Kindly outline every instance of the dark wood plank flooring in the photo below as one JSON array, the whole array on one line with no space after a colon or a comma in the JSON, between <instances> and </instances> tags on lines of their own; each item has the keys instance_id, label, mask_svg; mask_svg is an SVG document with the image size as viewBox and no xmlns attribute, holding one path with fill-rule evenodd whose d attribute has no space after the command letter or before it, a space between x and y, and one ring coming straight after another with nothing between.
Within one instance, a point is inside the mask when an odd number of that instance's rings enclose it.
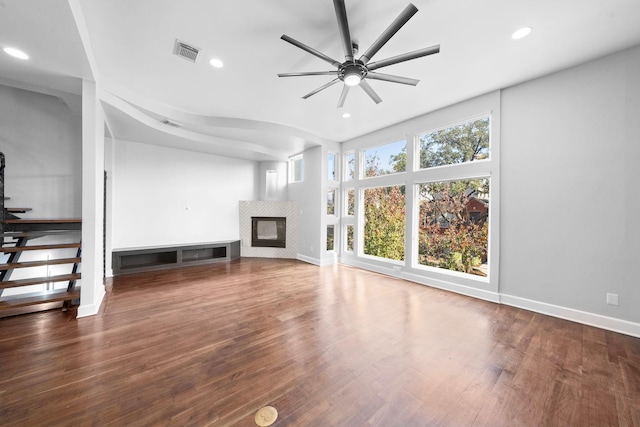
<instances>
[{"instance_id":1,"label":"dark wood plank flooring","mask_svg":"<svg viewBox=\"0 0 640 427\"><path fill-rule=\"evenodd\" d=\"M111 282L100 315L75 320L75 313L55 311L0 319L0 426L255 426L254 413L264 405L273 405L279 410L278 426L640 426L640 339L493 303L486 302L344 266L319 267L292 260L245 258L229 263L117 277Z\"/></svg>"}]
</instances>

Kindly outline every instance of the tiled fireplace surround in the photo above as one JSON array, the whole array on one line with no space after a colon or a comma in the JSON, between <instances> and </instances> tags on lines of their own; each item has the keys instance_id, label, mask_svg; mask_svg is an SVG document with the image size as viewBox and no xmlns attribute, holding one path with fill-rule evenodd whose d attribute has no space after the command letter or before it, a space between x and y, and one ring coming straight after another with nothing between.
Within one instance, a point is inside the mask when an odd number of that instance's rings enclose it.
<instances>
[{"instance_id":1,"label":"tiled fireplace surround","mask_svg":"<svg viewBox=\"0 0 640 427\"><path fill-rule=\"evenodd\" d=\"M296 259L298 250L298 229L299 223L297 202L287 201L240 201L239 203L241 250L241 256L246 257L289 258ZM251 229L252 225L251 220L252 217L286 217L286 248L256 247L251 247Z\"/></svg>"}]
</instances>

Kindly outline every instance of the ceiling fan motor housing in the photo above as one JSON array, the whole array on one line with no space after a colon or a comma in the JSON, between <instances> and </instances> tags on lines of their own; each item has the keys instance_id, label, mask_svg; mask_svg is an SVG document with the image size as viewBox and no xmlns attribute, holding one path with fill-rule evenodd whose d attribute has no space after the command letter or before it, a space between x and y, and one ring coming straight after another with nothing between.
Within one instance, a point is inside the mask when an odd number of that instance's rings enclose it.
<instances>
[{"instance_id":1,"label":"ceiling fan motor housing","mask_svg":"<svg viewBox=\"0 0 640 427\"><path fill-rule=\"evenodd\" d=\"M346 84L351 86L357 84L361 80L365 78L368 72L367 68L363 62L358 60L354 60L353 62L349 61L342 64L339 68L338 73L338 77ZM351 76L358 76L359 80L354 84L350 84L348 78Z\"/></svg>"}]
</instances>

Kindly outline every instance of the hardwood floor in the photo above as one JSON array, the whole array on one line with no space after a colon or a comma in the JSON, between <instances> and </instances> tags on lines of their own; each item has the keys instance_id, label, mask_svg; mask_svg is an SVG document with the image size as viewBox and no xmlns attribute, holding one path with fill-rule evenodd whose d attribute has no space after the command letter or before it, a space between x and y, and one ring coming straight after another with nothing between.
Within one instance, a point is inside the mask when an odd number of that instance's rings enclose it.
<instances>
[{"instance_id":1,"label":"hardwood floor","mask_svg":"<svg viewBox=\"0 0 640 427\"><path fill-rule=\"evenodd\" d=\"M442 291L345 266L319 267L292 260L245 258L229 263L117 277L112 281L99 316L75 319L75 313L50 312L0 319L0 426L166 426L255 426L254 415L262 406L271 405L279 411L278 426L640 426L640 339Z\"/></svg>"}]
</instances>

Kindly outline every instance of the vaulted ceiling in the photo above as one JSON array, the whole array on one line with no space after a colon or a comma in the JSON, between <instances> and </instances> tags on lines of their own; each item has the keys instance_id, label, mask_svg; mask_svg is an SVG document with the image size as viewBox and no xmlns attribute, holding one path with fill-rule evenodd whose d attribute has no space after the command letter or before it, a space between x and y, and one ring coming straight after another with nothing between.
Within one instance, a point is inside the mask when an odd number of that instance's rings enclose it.
<instances>
[{"instance_id":1,"label":"vaulted ceiling","mask_svg":"<svg viewBox=\"0 0 640 427\"><path fill-rule=\"evenodd\" d=\"M0 83L70 98L81 93L81 79L97 80L111 134L117 139L145 142L256 160L279 159L327 141L344 141L487 92L506 87L640 44L640 2L628 0L411 0L419 10L374 57L375 61L439 43L441 53L386 67L383 72L421 80L417 87L381 81L369 81L383 102L375 104L364 91L352 88L343 108L336 108L343 87L341 82L305 99L301 97L333 79L332 75L278 78L277 73L332 70L332 65L280 39L283 33L341 62L344 54L332 0L246 0L242 2L197 0L0 0L0 47L14 46L30 54L26 62L0 53ZM344 0L351 34L363 53L409 3L405 1ZM196 64L173 54L176 39L202 49ZM512 32L525 25L534 29L525 39L512 40ZM208 63L212 57L224 61L223 68L214 68ZM181 127L161 123L166 119Z\"/></svg>"}]
</instances>

